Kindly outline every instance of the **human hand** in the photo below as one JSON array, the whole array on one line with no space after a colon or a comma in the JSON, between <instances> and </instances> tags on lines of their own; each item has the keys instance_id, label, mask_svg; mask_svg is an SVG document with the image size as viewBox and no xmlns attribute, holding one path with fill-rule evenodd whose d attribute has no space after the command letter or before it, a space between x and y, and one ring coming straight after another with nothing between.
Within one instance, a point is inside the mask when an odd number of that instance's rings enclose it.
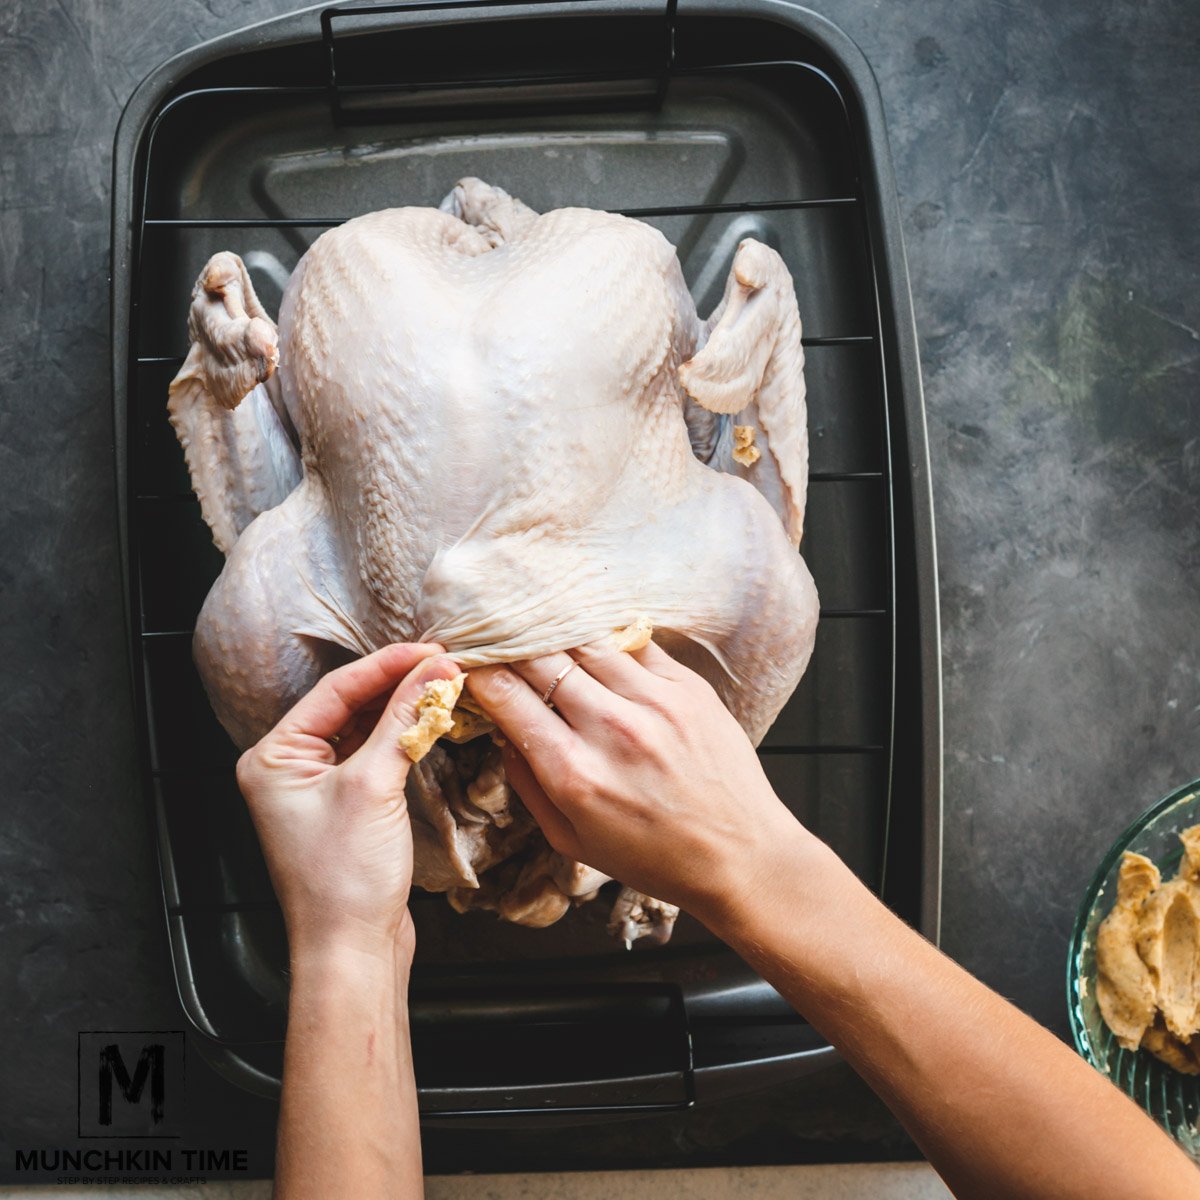
<instances>
[{"instance_id":1,"label":"human hand","mask_svg":"<svg viewBox=\"0 0 1200 1200\"><path fill-rule=\"evenodd\" d=\"M414 722L416 704L427 680L456 677L461 671L435 644L394 644L329 673L281 719L275 728L238 760L237 777L261 841L270 874L284 913L293 957L301 945L350 945L376 954L398 947L410 958L416 941L407 908L413 865L412 840L404 788L411 761L398 747L399 734Z\"/></svg>"},{"instance_id":2,"label":"human hand","mask_svg":"<svg viewBox=\"0 0 1200 1200\"><path fill-rule=\"evenodd\" d=\"M747 737L709 684L653 643L630 654L600 643L503 667L475 668L468 673L467 687L508 739L503 760L510 780L556 850L601 871L642 892L678 904L712 925L731 901L770 886L775 872L795 870L797 842L814 842L775 796ZM556 676L574 660L579 665L563 677L553 693L554 710L540 699Z\"/></svg>"}]
</instances>

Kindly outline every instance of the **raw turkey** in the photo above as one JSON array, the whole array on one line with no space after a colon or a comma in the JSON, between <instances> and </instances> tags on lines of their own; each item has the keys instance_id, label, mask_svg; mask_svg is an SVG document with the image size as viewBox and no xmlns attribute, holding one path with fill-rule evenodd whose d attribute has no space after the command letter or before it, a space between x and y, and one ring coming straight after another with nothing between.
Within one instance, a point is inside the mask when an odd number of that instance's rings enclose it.
<instances>
[{"instance_id":1,"label":"raw turkey","mask_svg":"<svg viewBox=\"0 0 1200 1200\"><path fill-rule=\"evenodd\" d=\"M218 718L239 748L254 744L326 670L395 641L437 640L466 668L574 648L648 616L660 645L708 678L756 744L799 682L812 651L818 610L816 590L800 554L808 459L800 322L791 279L777 252L749 238L736 251L723 300L706 322L697 316L672 245L647 223L574 207L538 214L499 188L465 178L437 208L405 207L367 214L323 234L301 259L285 289L277 327L260 305L243 262L231 252L214 255L195 284L189 320L191 351L170 389L169 410L203 514L227 563L204 603L194 637L194 657ZM440 742L409 774L418 886L447 893L455 908L486 907L515 922L546 926L608 880L552 851L504 779L498 752L485 735L461 745ZM618 899L611 928L626 940L646 934L665 941L675 914L671 907L627 890Z\"/></svg>"}]
</instances>

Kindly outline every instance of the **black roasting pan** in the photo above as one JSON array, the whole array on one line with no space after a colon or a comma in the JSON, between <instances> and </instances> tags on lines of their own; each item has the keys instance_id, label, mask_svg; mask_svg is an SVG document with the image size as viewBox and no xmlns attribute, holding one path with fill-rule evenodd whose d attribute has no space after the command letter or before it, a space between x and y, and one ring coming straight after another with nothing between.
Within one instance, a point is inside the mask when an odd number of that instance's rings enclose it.
<instances>
[{"instance_id":1,"label":"black roasting pan","mask_svg":"<svg viewBox=\"0 0 1200 1200\"><path fill-rule=\"evenodd\" d=\"M156 817L165 912L181 1006L206 1057L231 1080L268 1095L279 1089L287 991L283 924L232 773L235 753L207 706L190 655L191 622L222 563L202 521L165 414L166 388L184 353L189 289L204 261L219 248L240 252L269 311L300 254L325 227L379 207L436 203L461 175L484 176L541 209L577 204L622 211L656 224L677 247L701 312L715 304L739 239L750 234L780 249L795 278L804 322L812 452L809 515L803 550L822 594L823 616L810 671L760 750L781 797L910 923L938 938L941 816L940 664L934 543L921 382L897 205L877 88L861 52L826 19L782 1L451 3L313 8L214 40L163 64L133 94L116 137L112 250L112 333L116 445L131 664L139 713L142 790ZM525 1123L609 1118L677 1108L808 1074L815 1088L835 1052L731 952L685 915L670 946L625 951L605 936L603 899L540 931L500 924L488 914L455 915L440 896L414 897L419 949L411 1007L422 1110L426 1120Z\"/></svg>"}]
</instances>

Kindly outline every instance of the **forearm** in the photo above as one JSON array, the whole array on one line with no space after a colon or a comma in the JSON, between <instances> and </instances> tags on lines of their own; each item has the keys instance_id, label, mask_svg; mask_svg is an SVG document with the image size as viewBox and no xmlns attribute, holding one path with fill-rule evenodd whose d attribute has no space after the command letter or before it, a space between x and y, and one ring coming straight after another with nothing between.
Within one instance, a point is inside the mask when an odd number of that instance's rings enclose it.
<instances>
[{"instance_id":1,"label":"forearm","mask_svg":"<svg viewBox=\"0 0 1200 1200\"><path fill-rule=\"evenodd\" d=\"M773 861L757 864L756 877L770 882L712 915L711 925L829 1039L890 1106L959 1197L1145 1197L1151 1180L1157 1195L1200 1194L1200 1174L1141 1111L1049 1033L961 969L887 911L826 848L797 829L774 841ZM1073 1163L1070 1180L1063 1182L1062 1162Z\"/></svg>"},{"instance_id":2,"label":"forearm","mask_svg":"<svg viewBox=\"0 0 1200 1200\"><path fill-rule=\"evenodd\" d=\"M419 1124L409 1036L407 998L410 960L407 953L394 945L368 949L345 945L309 946L301 942L292 948L292 976L274 1194L286 1200L347 1196L409 1200L423 1195Z\"/></svg>"}]
</instances>

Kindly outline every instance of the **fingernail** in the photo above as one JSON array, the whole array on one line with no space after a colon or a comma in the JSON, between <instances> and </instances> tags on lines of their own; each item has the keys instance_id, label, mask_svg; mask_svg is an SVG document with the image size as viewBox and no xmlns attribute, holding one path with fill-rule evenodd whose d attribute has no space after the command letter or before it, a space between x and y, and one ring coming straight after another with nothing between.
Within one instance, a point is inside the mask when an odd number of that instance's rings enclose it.
<instances>
[{"instance_id":1,"label":"fingernail","mask_svg":"<svg viewBox=\"0 0 1200 1200\"><path fill-rule=\"evenodd\" d=\"M452 678L462 673L457 664L450 657L443 655L437 655L423 661L417 669L417 681L423 683L427 682L435 678Z\"/></svg>"}]
</instances>

